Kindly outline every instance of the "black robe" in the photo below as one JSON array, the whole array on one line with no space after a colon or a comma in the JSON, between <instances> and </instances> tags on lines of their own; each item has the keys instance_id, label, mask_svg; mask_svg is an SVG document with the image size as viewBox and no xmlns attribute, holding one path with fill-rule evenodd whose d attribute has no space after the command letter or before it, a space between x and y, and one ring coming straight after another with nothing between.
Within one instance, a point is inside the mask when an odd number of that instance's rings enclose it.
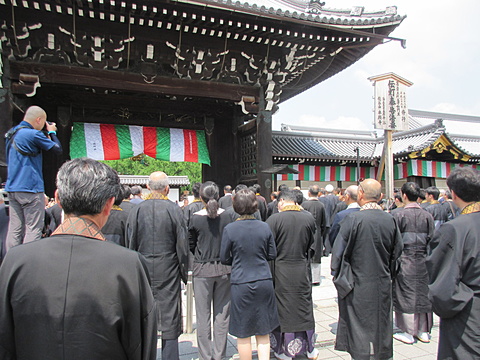
<instances>
[{"instance_id":1,"label":"black robe","mask_svg":"<svg viewBox=\"0 0 480 360\"><path fill-rule=\"evenodd\" d=\"M394 282L394 310L403 313L408 314L431 313L431 304L428 298L428 275L425 263L427 254L427 245L432 238L435 227L433 217L428 213L419 207L410 207L408 204L406 208L400 208L394 215L402 234L403 250L400 260L400 270Z\"/></svg>"},{"instance_id":2,"label":"black robe","mask_svg":"<svg viewBox=\"0 0 480 360\"><path fill-rule=\"evenodd\" d=\"M102 228L102 232L105 237L107 241L112 242L125 247L125 231L128 214L126 211L116 209L112 209L110 213L109 217L106 223Z\"/></svg>"},{"instance_id":3,"label":"black robe","mask_svg":"<svg viewBox=\"0 0 480 360\"><path fill-rule=\"evenodd\" d=\"M321 263L321 259L323 254L323 238L327 224L326 219L326 215L325 208L324 204L317 199L313 199L302 202L302 206L303 208L312 214L315 220L316 227L315 238L315 244L314 246L315 250L315 254L313 255L312 262L317 263Z\"/></svg>"},{"instance_id":4,"label":"black robe","mask_svg":"<svg viewBox=\"0 0 480 360\"><path fill-rule=\"evenodd\" d=\"M0 270L0 359L7 360L47 359L90 360L156 360L157 339L155 306L149 282L145 259L137 253L108 242L76 235L61 234L12 248L7 255Z\"/></svg>"},{"instance_id":5,"label":"black robe","mask_svg":"<svg viewBox=\"0 0 480 360\"><path fill-rule=\"evenodd\" d=\"M268 218L266 222L270 227L274 236L277 249L277 257L273 263L272 269L280 323L280 331L284 333L311 330L315 328L313 309L311 281L310 256L314 244L315 220L311 214L305 211L289 210L274 214Z\"/></svg>"},{"instance_id":6,"label":"black robe","mask_svg":"<svg viewBox=\"0 0 480 360\"><path fill-rule=\"evenodd\" d=\"M149 199L141 202L130 211L126 228L126 243L129 248L137 251L145 256L152 283L152 290L157 305L158 319L158 330L162 332L162 339L176 339L182 332L181 291L181 278L185 283L187 279L187 266L188 246L187 233L184 224L182 211L180 207L169 200Z\"/></svg>"},{"instance_id":7,"label":"black robe","mask_svg":"<svg viewBox=\"0 0 480 360\"><path fill-rule=\"evenodd\" d=\"M480 212L460 215L460 216L442 225L436 232L429 246L429 254L427 258L427 269L430 277L429 296L432 302L433 310L440 318L440 333L438 353L438 359L456 359L467 360L480 359Z\"/></svg>"},{"instance_id":8,"label":"black robe","mask_svg":"<svg viewBox=\"0 0 480 360\"><path fill-rule=\"evenodd\" d=\"M185 225L188 230L190 223L190 221L194 213L200 210L204 207L205 207L205 204L201 201L196 200L189 204L184 208L183 209L183 213Z\"/></svg>"},{"instance_id":9,"label":"black robe","mask_svg":"<svg viewBox=\"0 0 480 360\"><path fill-rule=\"evenodd\" d=\"M434 203L436 204L431 204L425 208L426 211L430 213L433 217L435 222L435 229L437 230L441 225L449 220L448 217L448 213L447 208L443 206L439 203Z\"/></svg>"},{"instance_id":10,"label":"black robe","mask_svg":"<svg viewBox=\"0 0 480 360\"><path fill-rule=\"evenodd\" d=\"M376 359L390 359L393 355L392 280L396 274L398 265L397 260L400 256L402 251L401 235L395 220L390 214L375 209L358 211L350 214L343 220L338 234L335 240L332 255L331 265L334 276L334 283L338 291L339 317L335 349L349 352L352 357L357 360L369 360L371 356Z\"/></svg>"}]
</instances>

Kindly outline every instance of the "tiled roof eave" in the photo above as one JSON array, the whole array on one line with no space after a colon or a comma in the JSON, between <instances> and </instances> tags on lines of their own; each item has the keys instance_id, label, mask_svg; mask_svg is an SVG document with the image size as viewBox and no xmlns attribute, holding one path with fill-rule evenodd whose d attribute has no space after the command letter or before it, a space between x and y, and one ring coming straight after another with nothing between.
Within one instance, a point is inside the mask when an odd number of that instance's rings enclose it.
<instances>
[{"instance_id":1,"label":"tiled roof eave","mask_svg":"<svg viewBox=\"0 0 480 360\"><path fill-rule=\"evenodd\" d=\"M285 9L270 7L263 5L251 4L246 2L227 0L178 0L176 1L207 7L212 7L221 10L227 10L253 15L265 17L291 19L308 23L312 23L328 25L334 27L344 27L350 29L360 29L376 27L395 26L400 24L406 17L396 14L387 14L382 12L370 13L366 13L359 16L347 16L344 14L339 15L335 11L323 10L318 13L310 13L298 9Z\"/></svg>"}]
</instances>

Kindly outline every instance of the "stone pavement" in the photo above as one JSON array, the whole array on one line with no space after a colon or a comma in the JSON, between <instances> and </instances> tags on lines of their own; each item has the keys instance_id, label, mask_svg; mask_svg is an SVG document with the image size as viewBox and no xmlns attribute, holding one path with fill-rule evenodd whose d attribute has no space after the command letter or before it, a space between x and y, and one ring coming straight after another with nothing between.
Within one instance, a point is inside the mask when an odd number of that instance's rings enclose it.
<instances>
[{"instance_id":1,"label":"stone pavement","mask_svg":"<svg viewBox=\"0 0 480 360\"><path fill-rule=\"evenodd\" d=\"M323 258L322 263L322 282L320 286L313 287L314 315L315 316L317 339L315 347L319 350L320 354L318 359L351 359L348 353L334 350L335 333L338 319L337 294L330 275L330 258ZM435 360L436 358L438 343L438 327L439 321L438 317L434 314L434 326L432 330L432 337L431 342L427 344L419 342L409 345L394 340L394 360L412 359L425 360ZM193 333L189 334L185 333L179 338L180 348L180 360L194 360L198 359L195 329L195 314L193 317ZM236 344L236 339L229 335L227 350L227 359L232 360L239 359ZM183 312L185 325L186 303L184 294L184 305ZM161 359L161 352L159 347L158 354L158 359ZM298 357L295 359L306 359L306 357ZM255 340L252 345L255 350ZM257 359L255 352L253 359ZM272 352L271 359L275 359Z\"/></svg>"}]
</instances>

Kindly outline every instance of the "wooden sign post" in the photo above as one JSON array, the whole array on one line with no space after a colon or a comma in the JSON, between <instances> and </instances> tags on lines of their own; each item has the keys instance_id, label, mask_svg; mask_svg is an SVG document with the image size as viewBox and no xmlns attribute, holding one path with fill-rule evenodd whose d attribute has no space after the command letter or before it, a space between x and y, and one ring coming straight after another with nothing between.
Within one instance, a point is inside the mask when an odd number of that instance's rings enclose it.
<instances>
[{"instance_id":1,"label":"wooden sign post","mask_svg":"<svg viewBox=\"0 0 480 360\"><path fill-rule=\"evenodd\" d=\"M384 129L384 144L382 160L382 164L384 164L385 174L385 194L388 201L393 201L394 179L392 140L393 131L401 131L408 130L408 108L406 102L406 88L411 86L413 83L393 73L386 74L370 77L369 80L372 81L375 88L374 94L375 104L375 129ZM383 173L383 166L380 167L376 180L381 181Z\"/></svg>"}]
</instances>

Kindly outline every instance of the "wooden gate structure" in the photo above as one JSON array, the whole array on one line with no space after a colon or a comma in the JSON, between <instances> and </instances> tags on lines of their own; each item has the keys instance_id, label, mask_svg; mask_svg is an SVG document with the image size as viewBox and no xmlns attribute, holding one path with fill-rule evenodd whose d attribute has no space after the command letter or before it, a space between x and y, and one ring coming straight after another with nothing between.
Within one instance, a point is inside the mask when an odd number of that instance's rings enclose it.
<instances>
[{"instance_id":1,"label":"wooden gate structure","mask_svg":"<svg viewBox=\"0 0 480 360\"><path fill-rule=\"evenodd\" d=\"M279 104L332 76L354 63L376 46L386 41L397 40L388 36L403 20L395 6L367 14L362 6L344 10L329 10L317 0L277 0L277 8L262 6L263 0L247 3L223 0L0 0L0 131L4 133L22 119L22 110L33 104L41 106L47 111L49 120L57 122L59 137L65 150L61 159L45 157L44 172L47 191L53 189L55 174L60 165L68 159L70 134L73 122L121 124L205 130L212 166L203 165L203 179L216 181L220 186L242 182L247 184L260 183L266 196L271 190L271 174L263 171L272 167L272 134L271 119ZM5 160L4 147L0 146L0 162ZM4 163L0 175L5 180L6 168Z\"/></svg>"}]
</instances>

